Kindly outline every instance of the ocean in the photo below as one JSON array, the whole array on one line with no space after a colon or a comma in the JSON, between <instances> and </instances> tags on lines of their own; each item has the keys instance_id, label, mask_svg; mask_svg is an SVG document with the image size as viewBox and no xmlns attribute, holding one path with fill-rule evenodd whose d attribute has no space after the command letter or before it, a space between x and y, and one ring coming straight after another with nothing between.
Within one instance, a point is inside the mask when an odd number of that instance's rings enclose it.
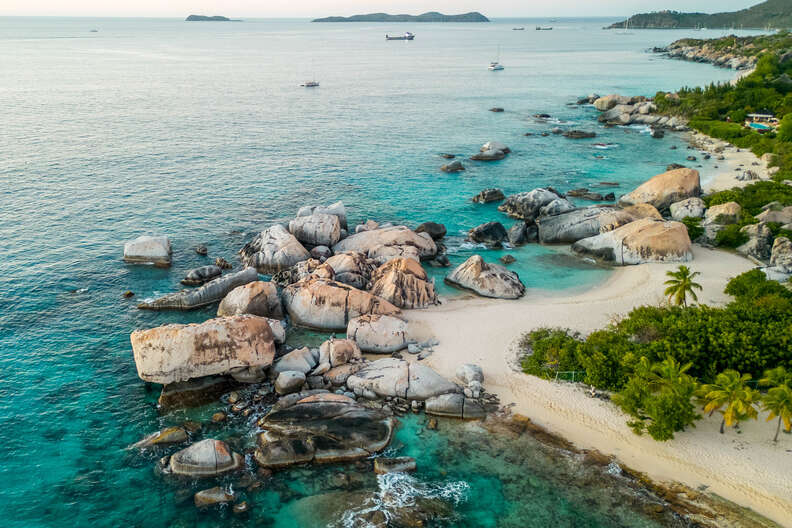
<instances>
[{"instance_id":1,"label":"ocean","mask_svg":"<svg viewBox=\"0 0 792 528\"><path fill-rule=\"evenodd\" d=\"M243 519L226 511L197 514L185 489L152 474L156 453L141 454L126 448L149 432L191 418L207 420L217 406L162 414L156 409L157 393L137 378L128 335L133 329L211 318L214 308L185 313L155 313L136 310L136 300L175 291L187 270L210 262L193 251L195 244L207 244L210 258L224 257L239 267L235 252L259 230L292 217L300 206L344 200L352 226L369 219L411 225L433 220L447 225L449 257L454 266L476 252L492 262L508 252L518 260L512 266L535 297L589 287L608 278L609 269L571 256L568 247L530 245L517 249L489 250L464 242L465 231L489 220L513 223L491 205L474 205L469 199L483 189L497 186L508 194L550 185L561 191L613 180L617 196L689 155L680 136L652 139L646 129L599 127L594 108L567 105L588 93L642 95L733 78L734 72L706 65L667 60L646 51L685 36L720 36L716 31L601 31L612 19L560 19L551 31L533 31L543 20L496 20L489 24L313 24L303 20L248 20L238 23L189 23L173 19L0 18L0 241L0 515L5 526L296 526L302 502L337 488L322 479L346 468L301 469L276 475ZM539 445L490 442L468 426L450 424L436 433L418 434L422 418L409 417L400 431L397 451L417 454L420 471L404 485L413 493L440 494L454 512L443 526L659 526L619 497L628 490L616 479L558 478L562 462L548 461ZM145 233L169 234L174 246L174 266L166 270L122 263L123 242ZM514 151L503 161L487 164L464 160L490 139L504 142ZM540 135L556 126L596 131L596 140L576 140ZM251 441L246 424L234 423L211 434L229 438L241 449ZM459 154L468 170L455 174L442 174L440 153ZM392 484L371 478L354 488L372 493ZM384 33L415 32L415 41L385 42ZM459 294L441 283L447 270L431 268L443 296ZM482 445L475 464L462 454L472 445ZM491 73L486 66L498 57L506 70ZM316 78L320 88L301 89L300 82ZM538 112L552 115L547 121L531 117ZM292 343L311 337L296 331Z\"/></svg>"}]
</instances>

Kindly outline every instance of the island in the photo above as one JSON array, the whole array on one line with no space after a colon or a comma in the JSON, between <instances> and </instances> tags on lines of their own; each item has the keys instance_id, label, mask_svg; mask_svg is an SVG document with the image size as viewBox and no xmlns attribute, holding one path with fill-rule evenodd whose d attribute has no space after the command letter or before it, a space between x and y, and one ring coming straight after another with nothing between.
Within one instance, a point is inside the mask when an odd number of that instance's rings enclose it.
<instances>
[{"instance_id":1,"label":"island","mask_svg":"<svg viewBox=\"0 0 792 528\"><path fill-rule=\"evenodd\" d=\"M229 22L233 20L223 16L216 16L194 15L190 14L184 21L201 21L224 22Z\"/></svg>"},{"instance_id":2,"label":"island","mask_svg":"<svg viewBox=\"0 0 792 528\"><path fill-rule=\"evenodd\" d=\"M702 13L685 13L667 10L649 13L637 14L624 21L615 23L605 29L621 29L627 27L634 29L665 29L688 28L751 28L782 29L792 27L792 3L787 0L767 0L761 3L739 11L710 14Z\"/></svg>"},{"instance_id":3,"label":"island","mask_svg":"<svg viewBox=\"0 0 792 528\"><path fill-rule=\"evenodd\" d=\"M311 22L489 22L488 18L478 12L472 12L456 15L447 15L437 12L428 12L418 15L409 15L405 14L393 15L382 13L376 13L350 16L350 17L333 16L315 19Z\"/></svg>"}]
</instances>

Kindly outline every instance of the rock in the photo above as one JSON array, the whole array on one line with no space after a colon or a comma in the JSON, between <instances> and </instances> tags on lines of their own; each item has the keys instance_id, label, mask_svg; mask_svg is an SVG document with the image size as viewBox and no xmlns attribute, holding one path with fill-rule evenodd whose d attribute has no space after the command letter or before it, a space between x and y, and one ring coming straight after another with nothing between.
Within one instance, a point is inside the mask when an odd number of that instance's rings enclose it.
<instances>
[{"instance_id":1,"label":"rock","mask_svg":"<svg viewBox=\"0 0 792 528\"><path fill-rule=\"evenodd\" d=\"M492 221L478 226L472 229L468 232L468 236L472 241L486 244L492 247L500 247L503 241L507 239L507 231L501 223Z\"/></svg>"},{"instance_id":2,"label":"rock","mask_svg":"<svg viewBox=\"0 0 792 528\"><path fill-rule=\"evenodd\" d=\"M770 259L772 250L771 243L773 236L772 232L764 222L744 226L740 231L748 236L748 241L737 248L737 251L742 254L747 255L762 261L766 261Z\"/></svg>"},{"instance_id":3,"label":"rock","mask_svg":"<svg viewBox=\"0 0 792 528\"><path fill-rule=\"evenodd\" d=\"M332 251L329 247L320 245L321 246L316 246L310 250L311 257L322 262L323 262L332 256Z\"/></svg>"},{"instance_id":4,"label":"rock","mask_svg":"<svg viewBox=\"0 0 792 528\"><path fill-rule=\"evenodd\" d=\"M398 245L396 246L378 246L368 252L368 257L378 265L381 265L391 260L398 258L406 258L414 260L417 262L421 261L419 251L416 247L407 245ZM440 258L444 255L437 255L436 258Z\"/></svg>"},{"instance_id":5,"label":"rock","mask_svg":"<svg viewBox=\"0 0 792 528\"><path fill-rule=\"evenodd\" d=\"M681 201L675 202L670 205L670 212L671 216L674 220L681 221L688 217L699 218L703 218L706 207L702 199L696 197L692 197Z\"/></svg>"},{"instance_id":6,"label":"rock","mask_svg":"<svg viewBox=\"0 0 792 528\"><path fill-rule=\"evenodd\" d=\"M574 252L590 255L618 265L626 265L650 262L686 262L692 259L691 244L685 225L679 222L666 222L650 218L643 218L599 235L583 239L573 244L572 248Z\"/></svg>"},{"instance_id":7,"label":"rock","mask_svg":"<svg viewBox=\"0 0 792 528\"><path fill-rule=\"evenodd\" d=\"M370 391L378 397L397 397L412 400L424 400L442 394L461 392L459 387L441 376L428 366L394 358L384 358L366 364L362 369L347 379L347 386L356 393Z\"/></svg>"},{"instance_id":8,"label":"rock","mask_svg":"<svg viewBox=\"0 0 792 528\"><path fill-rule=\"evenodd\" d=\"M336 281L353 287L361 290L365 290L369 288L372 274L376 266L365 254L351 251L337 254L326 260L325 265L330 267L333 271L332 278Z\"/></svg>"},{"instance_id":9,"label":"rock","mask_svg":"<svg viewBox=\"0 0 792 528\"><path fill-rule=\"evenodd\" d=\"M575 130L569 130L565 132L564 131L563 136L569 139L581 139L592 138L596 137L596 133L587 131Z\"/></svg>"},{"instance_id":10,"label":"rock","mask_svg":"<svg viewBox=\"0 0 792 528\"><path fill-rule=\"evenodd\" d=\"M170 267L172 258L172 250L170 241L167 236L146 236L144 235L124 244L123 260L128 263L137 264L152 264L158 267Z\"/></svg>"},{"instance_id":11,"label":"rock","mask_svg":"<svg viewBox=\"0 0 792 528\"><path fill-rule=\"evenodd\" d=\"M340 395L325 393L307 397L288 407L273 410L259 422L259 426L265 431L258 436L258 447L253 456L260 467L275 469L306 462L325 463L341 463L368 457L386 448L391 440L395 423L393 418L380 411L365 407L351 399Z\"/></svg>"},{"instance_id":12,"label":"rock","mask_svg":"<svg viewBox=\"0 0 792 528\"><path fill-rule=\"evenodd\" d=\"M685 166L677 163L672 163L668 165L667 164L666 170L667 172L673 170L686 168Z\"/></svg>"},{"instance_id":13,"label":"rock","mask_svg":"<svg viewBox=\"0 0 792 528\"><path fill-rule=\"evenodd\" d=\"M660 139L664 138L665 134L665 131L661 129L656 128L652 128L651 135L652 137L656 139Z\"/></svg>"},{"instance_id":14,"label":"rock","mask_svg":"<svg viewBox=\"0 0 792 528\"><path fill-rule=\"evenodd\" d=\"M225 259L221 257L219 257L215 259L215 266L222 270L228 270L233 268L233 266Z\"/></svg>"},{"instance_id":15,"label":"rock","mask_svg":"<svg viewBox=\"0 0 792 528\"><path fill-rule=\"evenodd\" d=\"M484 379L482 368L477 365L468 363L459 366L456 371L456 377L466 386L475 381L482 383Z\"/></svg>"},{"instance_id":16,"label":"rock","mask_svg":"<svg viewBox=\"0 0 792 528\"><path fill-rule=\"evenodd\" d=\"M462 171L466 170L460 160L454 160L447 164L442 165L440 168L441 171L448 173L453 173Z\"/></svg>"},{"instance_id":17,"label":"rock","mask_svg":"<svg viewBox=\"0 0 792 528\"><path fill-rule=\"evenodd\" d=\"M495 141L491 141L486 143L480 148L480 152L484 152L493 150L497 150L501 151L505 154L509 154L511 151L509 147L502 143Z\"/></svg>"},{"instance_id":18,"label":"rock","mask_svg":"<svg viewBox=\"0 0 792 528\"><path fill-rule=\"evenodd\" d=\"M211 417L211 421L216 424L225 422L227 419L227 415L223 412L214 412Z\"/></svg>"},{"instance_id":19,"label":"rock","mask_svg":"<svg viewBox=\"0 0 792 528\"><path fill-rule=\"evenodd\" d=\"M197 508L205 508L231 502L235 499L235 494L220 487L214 487L212 488L199 491L194 495L194 503Z\"/></svg>"},{"instance_id":20,"label":"rock","mask_svg":"<svg viewBox=\"0 0 792 528\"><path fill-rule=\"evenodd\" d=\"M202 244L200 244L194 248L196 253L199 255L203 256L207 256L208 254L208 249L206 245Z\"/></svg>"},{"instance_id":21,"label":"rock","mask_svg":"<svg viewBox=\"0 0 792 528\"><path fill-rule=\"evenodd\" d=\"M421 260L433 258L437 253L437 246L429 235L416 233L405 226L393 226L354 234L336 244L332 249L336 253L351 251L367 254L371 258L385 247L394 249L400 252L404 249L415 248Z\"/></svg>"},{"instance_id":22,"label":"rock","mask_svg":"<svg viewBox=\"0 0 792 528\"><path fill-rule=\"evenodd\" d=\"M432 239L436 241L441 239L445 236L447 232L446 228L443 224L434 222L424 222L418 226L415 230L416 233L427 233Z\"/></svg>"},{"instance_id":23,"label":"rock","mask_svg":"<svg viewBox=\"0 0 792 528\"><path fill-rule=\"evenodd\" d=\"M241 469L244 465L244 460L242 456L231 451L225 442L213 439L204 439L172 455L169 462L169 470L170 474L185 476L193 478L214 477Z\"/></svg>"},{"instance_id":24,"label":"rock","mask_svg":"<svg viewBox=\"0 0 792 528\"><path fill-rule=\"evenodd\" d=\"M399 315L401 311L392 304L367 292L359 290L347 285L326 279L307 279L286 287L282 294L284 304L293 324L324 330L345 330L349 321L364 314Z\"/></svg>"},{"instance_id":25,"label":"rock","mask_svg":"<svg viewBox=\"0 0 792 528\"><path fill-rule=\"evenodd\" d=\"M210 266L205 266L194 269L188 272L186 276L181 282L183 284L192 286L201 285L221 275L223 271L217 266L208 265Z\"/></svg>"},{"instance_id":26,"label":"rock","mask_svg":"<svg viewBox=\"0 0 792 528\"><path fill-rule=\"evenodd\" d=\"M546 189L539 188L531 191L508 196L503 204L498 207L498 210L505 213L511 217L520 219L531 222L535 220L540 214L541 209L555 200L562 198L557 192Z\"/></svg>"},{"instance_id":27,"label":"rock","mask_svg":"<svg viewBox=\"0 0 792 528\"><path fill-rule=\"evenodd\" d=\"M774 242L771 253L771 258L770 262L772 266L787 274L792 273L792 242L786 237L777 237Z\"/></svg>"},{"instance_id":28,"label":"rock","mask_svg":"<svg viewBox=\"0 0 792 528\"><path fill-rule=\"evenodd\" d=\"M363 368L363 363L348 363L329 369L323 376L324 380L334 386L341 386L345 385L348 378Z\"/></svg>"},{"instance_id":29,"label":"rock","mask_svg":"<svg viewBox=\"0 0 792 528\"><path fill-rule=\"evenodd\" d=\"M555 135L559 135L563 133L563 129L559 127L553 127L550 132Z\"/></svg>"},{"instance_id":30,"label":"rock","mask_svg":"<svg viewBox=\"0 0 792 528\"><path fill-rule=\"evenodd\" d=\"M365 231L372 231L380 228L379 224L375 221L369 219L363 224L358 225L355 229L355 233L359 233Z\"/></svg>"},{"instance_id":31,"label":"rock","mask_svg":"<svg viewBox=\"0 0 792 528\"><path fill-rule=\"evenodd\" d=\"M499 189L494 188L490 188L481 191L481 192L472 198L472 201L476 203L489 203L497 201L501 201L505 199L503 191Z\"/></svg>"},{"instance_id":32,"label":"rock","mask_svg":"<svg viewBox=\"0 0 792 528\"><path fill-rule=\"evenodd\" d=\"M621 100L621 96L617 95L609 95L596 99L593 103L595 108L599 111L606 111L610 110L616 106L619 102Z\"/></svg>"},{"instance_id":33,"label":"rock","mask_svg":"<svg viewBox=\"0 0 792 528\"><path fill-rule=\"evenodd\" d=\"M298 217L305 216L310 216L314 214L323 214L332 215L338 217L340 229L344 230L348 229L346 210L343 202L339 201L326 207L322 206L307 206L301 207L297 214Z\"/></svg>"},{"instance_id":34,"label":"rock","mask_svg":"<svg viewBox=\"0 0 792 528\"><path fill-rule=\"evenodd\" d=\"M249 506L247 502L243 501L233 505L232 512L236 515L244 514L245 513L249 511Z\"/></svg>"},{"instance_id":35,"label":"rock","mask_svg":"<svg viewBox=\"0 0 792 528\"><path fill-rule=\"evenodd\" d=\"M122 295L122 297L127 299L132 297L135 295L134 292L127 290L129 291L125 291Z\"/></svg>"},{"instance_id":36,"label":"rock","mask_svg":"<svg viewBox=\"0 0 792 528\"><path fill-rule=\"evenodd\" d=\"M416 460L411 457L404 457L390 458L380 457L374 459L374 472L377 474L383 474L395 472L400 472L404 473L408 472L412 472L416 470Z\"/></svg>"},{"instance_id":37,"label":"rock","mask_svg":"<svg viewBox=\"0 0 792 528\"><path fill-rule=\"evenodd\" d=\"M620 205L627 206L642 203L648 203L661 211L669 208L671 204L688 198L699 196L701 192L699 174L696 170L684 168L666 172L652 178L631 192L621 197L619 201Z\"/></svg>"},{"instance_id":38,"label":"rock","mask_svg":"<svg viewBox=\"0 0 792 528\"><path fill-rule=\"evenodd\" d=\"M275 383L275 390L277 394L282 395L300 391L306 380L305 373L296 371L284 371L279 373Z\"/></svg>"},{"instance_id":39,"label":"rock","mask_svg":"<svg viewBox=\"0 0 792 528\"><path fill-rule=\"evenodd\" d=\"M187 431L181 427L176 426L166 428L147 436L132 446L134 448L138 448L140 449L185 442L188 438Z\"/></svg>"},{"instance_id":40,"label":"rock","mask_svg":"<svg viewBox=\"0 0 792 528\"><path fill-rule=\"evenodd\" d=\"M240 250L240 255L245 265L252 266L262 273L271 274L288 269L296 264L309 258L310 254L300 243L295 236L290 233L281 225L274 225L258 235L249 243Z\"/></svg>"},{"instance_id":41,"label":"rock","mask_svg":"<svg viewBox=\"0 0 792 528\"><path fill-rule=\"evenodd\" d=\"M337 367L355 360L360 360L362 356L361 350L355 341L350 339L331 339L322 343L320 347L320 363L328 362L331 367Z\"/></svg>"},{"instance_id":42,"label":"rock","mask_svg":"<svg viewBox=\"0 0 792 528\"><path fill-rule=\"evenodd\" d=\"M231 369L239 367L266 367L271 364L275 353L273 335L267 319L250 315L242 315L230 317L212 319L200 324L170 324L147 330L137 330L130 335L136 365L139 377L146 381L164 384L210 375L228 373Z\"/></svg>"},{"instance_id":43,"label":"rock","mask_svg":"<svg viewBox=\"0 0 792 528\"><path fill-rule=\"evenodd\" d=\"M791 206L781 208L781 207L776 208L772 207L765 210L756 216L757 219L763 222L785 224L792 223L792 206Z\"/></svg>"},{"instance_id":44,"label":"rock","mask_svg":"<svg viewBox=\"0 0 792 528\"><path fill-rule=\"evenodd\" d=\"M347 337L355 342L363 352L372 353L391 353L405 348L416 341L410 335L408 323L396 317L385 315L364 315L350 320L347 329Z\"/></svg>"},{"instance_id":45,"label":"rock","mask_svg":"<svg viewBox=\"0 0 792 528\"><path fill-rule=\"evenodd\" d=\"M412 259L396 258L384 264L376 270L372 277L373 284L370 293L390 302L396 307L409 309L422 308L439 303L433 282L428 282L428 278L420 263Z\"/></svg>"},{"instance_id":46,"label":"rock","mask_svg":"<svg viewBox=\"0 0 792 528\"><path fill-rule=\"evenodd\" d=\"M559 198L552 201L540 209L539 213L540 217L553 216L574 210L575 206L565 198Z\"/></svg>"},{"instance_id":47,"label":"rock","mask_svg":"<svg viewBox=\"0 0 792 528\"><path fill-rule=\"evenodd\" d=\"M485 263L482 257L477 254L468 259L449 274L445 279L448 284L472 291L482 296L509 299L515 299L521 297L525 294L525 287L517 274L499 265Z\"/></svg>"},{"instance_id":48,"label":"rock","mask_svg":"<svg viewBox=\"0 0 792 528\"><path fill-rule=\"evenodd\" d=\"M735 202L729 202L719 205L713 206L706 210L704 220L704 224L712 224L725 225L734 224L739 222L742 214L742 209L740 205Z\"/></svg>"},{"instance_id":49,"label":"rock","mask_svg":"<svg viewBox=\"0 0 792 528\"><path fill-rule=\"evenodd\" d=\"M309 259L299 262L289 269L273 274L271 281L281 287L285 287L308 278L324 278L334 280L335 273L332 267L326 265L315 259Z\"/></svg>"},{"instance_id":50,"label":"rock","mask_svg":"<svg viewBox=\"0 0 792 528\"><path fill-rule=\"evenodd\" d=\"M507 254L499 258L499 261L505 265L511 264L517 261L516 260L512 255Z\"/></svg>"},{"instance_id":51,"label":"rock","mask_svg":"<svg viewBox=\"0 0 792 528\"><path fill-rule=\"evenodd\" d=\"M445 394L426 399L426 413L433 415L465 419L480 419L485 417L486 413L481 405L475 401L466 397L462 394Z\"/></svg>"},{"instance_id":52,"label":"rock","mask_svg":"<svg viewBox=\"0 0 792 528\"><path fill-rule=\"evenodd\" d=\"M490 149L475 154L469 159L480 161L495 161L504 159L507 154L500 150L494 150Z\"/></svg>"},{"instance_id":53,"label":"rock","mask_svg":"<svg viewBox=\"0 0 792 528\"><path fill-rule=\"evenodd\" d=\"M272 370L273 375L277 375L283 372L292 371L300 372L306 374L312 371L319 363L319 359L315 357L309 348L304 347L292 351L284 355L273 365Z\"/></svg>"},{"instance_id":54,"label":"rock","mask_svg":"<svg viewBox=\"0 0 792 528\"><path fill-rule=\"evenodd\" d=\"M634 220L632 216L609 207L593 206L595 207L581 208L561 214L537 219L537 223L539 240L544 243L572 243L578 240L599 234L602 230L603 218L607 218L611 222L615 221L622 225Z\"/></svg>"},{"instance_id":55,"label":"rock","mask_svg":"<svg viewBox=\"0 0 792 528\"><path fill-rule=\"evenodd\" d=\"M162 389L158 402L158 408L165 410L198 406L217 401L220 396L236 386L232 379L223 376L207 376L186 381L167 384Z\"/></svg>"},{"instance_id":56,"label":"rock","mask_svg":"<svg viewBox=\"0 0 792 528\"><path fill-rule=\"evenodd\" d=\"M448 153L447 153L440 154L440 156L445 159L453 159L457 156L456 155Z\"/></svg>"},{"instance_id":57,"label":"rock","mask_svg":"<svg viewBox=\"0 0 792 528\"><path fill-rule=\"evenodd\" d=\"M337 243L341 237L341 228L339 218L334 215L318 213L315 212L309 216L300 216L289 222L289 230L301 243L313 246L321 245L324 246L331 246Z\"/></svg>"},{"instance_id":58,"label":"rock","mask_svg":"<svg viewBox=\"0 0 792 528\"><path fill-rule=\"evenodd\" d=\"M693 162L697 161L697 160L696 156L690 155L691 156L687 156L686 160L689 161Z\"/></svg>"},{"instance_id":59,"label":"rock","mask_svg":"<svg viewBox=\"0 0 792 528\"><path fill-rule=\"evenodd\" d=\"M221 300L232 290L245 284L258 280L258 274L254 268L249 267L238 272L229 274L210 281L199 288L192 290L185 290L167 295L151 301L147 300L138 304L138 309L161 310L188 310L208 305Z\"/></svg>"},{"instance_id":60,"label":"rock","mask_svg":"<svg viewBox=\"0 0 792 528\"><path fill-rule=\"evenodd\" d=\"M262 281L255 281L244 285L236 287L225 296L218 307L217 316L219 317L235 315L248 314L277 319L284 319L280 296L274 283Z\"/></svg>"},{"instance_id":61,"label":"rock","mask_svg":"<svg viewBox=\"0 0 792 528\"><path fill-rule=\"evenodd\" d=\"M532 237L529 236L528 225L524 222L517 222L507 231L507 238L510 245L515 246L520 246L530 242ZM532 238L536 241L536 236ZM534 232L536 229L534 226Z\"/></svg>"}]
</instances>

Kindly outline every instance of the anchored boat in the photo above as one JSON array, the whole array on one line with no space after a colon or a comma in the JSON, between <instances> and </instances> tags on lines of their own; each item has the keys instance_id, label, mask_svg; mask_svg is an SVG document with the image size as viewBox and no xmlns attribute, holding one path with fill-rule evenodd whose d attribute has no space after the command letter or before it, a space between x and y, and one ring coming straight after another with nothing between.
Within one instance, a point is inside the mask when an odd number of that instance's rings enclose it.
<instances>
[{"instance_id":1,"label":"anchored boat","mask_svg":"<svg viewBox=\"0 0 792 528\"><path fill-rule=\"evenodd\" d=\"M412 40L416 37L413 33L409 32L405 32L405 34L400 36L391 36L387 34L386 35L386 40Z\"/></svg>"}]
</instances>

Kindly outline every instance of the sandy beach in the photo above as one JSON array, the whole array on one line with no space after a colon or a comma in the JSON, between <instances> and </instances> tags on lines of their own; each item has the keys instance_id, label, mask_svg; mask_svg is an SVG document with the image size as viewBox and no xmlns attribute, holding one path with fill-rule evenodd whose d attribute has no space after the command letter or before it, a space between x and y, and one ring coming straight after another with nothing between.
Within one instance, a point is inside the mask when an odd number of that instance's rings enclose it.
<instances>
[{"instance_id":1,"label":"sandy beach","mask_svg":"<svg viewBox=\"0 0 792 528\"><path fill-rule=\"evenodd\" d=\"M693 131L686 134L688 142L699 151L708 153L714 158L721 156L725 159L716 160L716 168L702 167L694 167L701 172L702 189L706 193L711 193L737 187L743 187L757 180L741 180L737 178L747 171L753 172L759 180L771 180L771 169L768 165L766 160L761 159L747 149L740 149L724 141L712 138L701 133Z\"/></svg>"},{"instance_id":2,"label":"sandy beach","mask_svg":"<svg viewBox=\"0 0 792 528\"><path fill-rule=\"evenodd\" d=\"M549 382L517 372L509 365L514 357L514 345L522 333L543 326L560 326L587 333L600 328L639 305L661 303L665 271L676 268L677 264L645 264L617 269L607 281L585 292L553 295L542 292L530 292L520 301L490 300L472 297L455 298L434 309L409 312L409 317L416 330L433 335L439 343L425 362L446 376L453 377L458 366L464 362L482 365L485 377L485 389L498 395L503 405L512 405L512 411L524 415L583 449L594 449L613 456L626 465L662 482L679 482L694 488L705 486L707 490L755 511L783 525L790 525L792 511L792 436L781 434L778 444L773 444L774 425L762 419L744 424L739 432L718 433L719 416L698 421L696 428L680 433L671 441L663 443L635 435L625 424L626 418L613 404L589 397L580 385ZM702 272L700 302L716 306L729 300L722 290L728 279L753 267L751 262L735 254L694 246L693 270Z\"/></svg>"}]
</instances>

